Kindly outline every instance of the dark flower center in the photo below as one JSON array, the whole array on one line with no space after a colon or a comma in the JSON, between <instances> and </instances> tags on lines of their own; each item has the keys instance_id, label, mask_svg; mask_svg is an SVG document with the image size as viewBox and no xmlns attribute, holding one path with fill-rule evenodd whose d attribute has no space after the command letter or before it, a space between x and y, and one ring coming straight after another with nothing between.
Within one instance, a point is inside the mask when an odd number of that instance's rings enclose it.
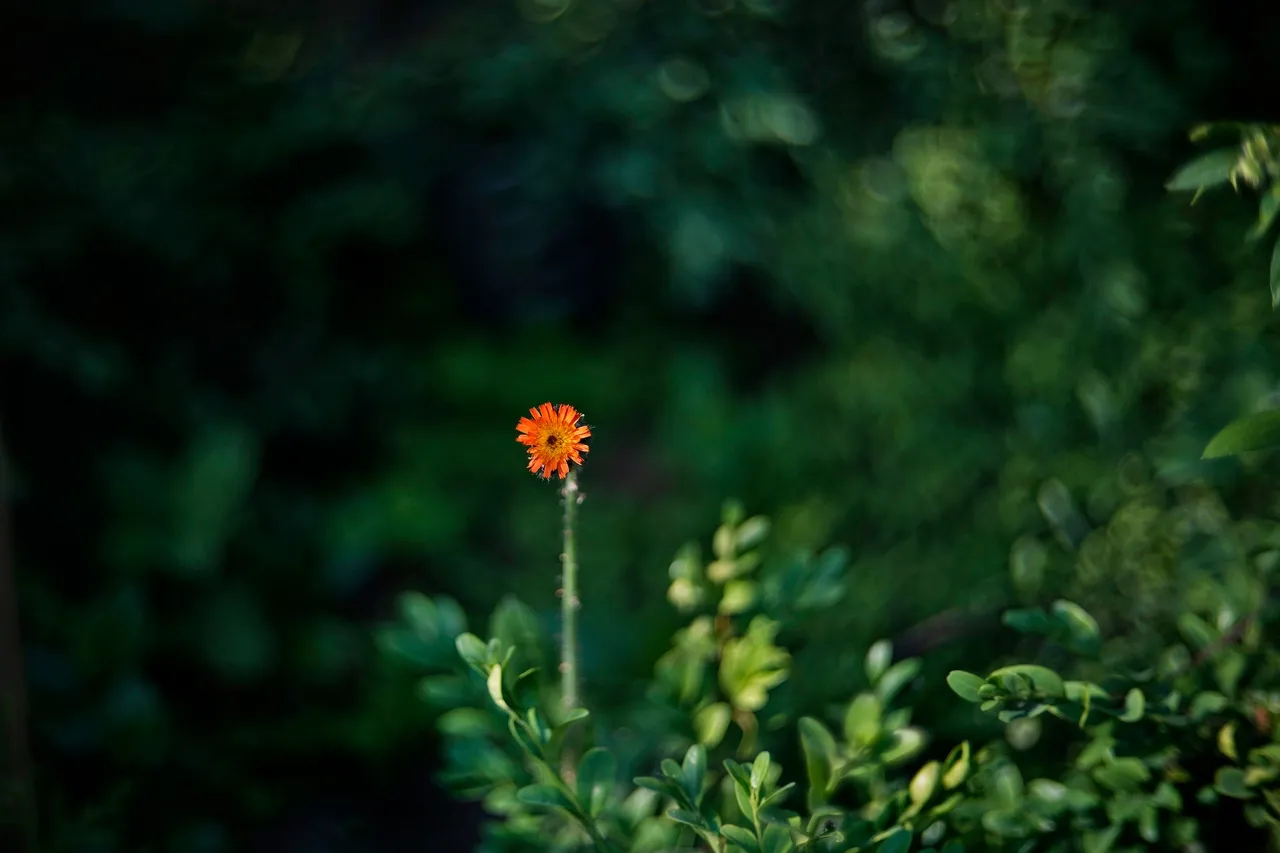
<instances>
[{"instance_id":1,"label":"dark flower center","mask_svg":"<svg viewBox=\"0 0 1280 853\"><path fill-rule=\"evenodd\" d=\"M547 446L553 448L558 444L560 440L557 435L551 435L547 437L546 442Z\"/></svg>"}]
</instances>

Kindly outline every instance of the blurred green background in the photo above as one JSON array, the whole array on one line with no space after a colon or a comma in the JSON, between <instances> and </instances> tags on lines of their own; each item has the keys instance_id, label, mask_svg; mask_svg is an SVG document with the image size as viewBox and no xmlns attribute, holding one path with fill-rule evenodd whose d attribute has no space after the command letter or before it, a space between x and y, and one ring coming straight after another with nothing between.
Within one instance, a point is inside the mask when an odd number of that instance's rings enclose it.
<instances>
[{"instance_id":1,"label":"blurred green background","mask_svg":"<svg viewBox=\"0 0 1280 853\"><path fill-rule=\"evenodd\" d=\"M1263 461L1199 463L1203 442L1231 418L1274 403L1278 366L1263 254L1244 242L1252 205L1226 192L1189 204L1164 192L1163 179L1193 153L1185 130L1205 119L1274 116L1275 16L1262 4L1108 4L1071 0L670 0L543 0L289 3L118 0L9 11L0 37L0 422L7 456L31 742L44 841L63 851L470 850L480 817L434 788L435 742L410 676L376 654L370 634L405 589L451 595L478 616L512 593L554 621L558 509L553 487L527 475L513 425L531 404L570 401L593 426L581 530L585 690L597 702L625 702L680 623L664 598L672 554L712 530L727 497L774 518L781 545L849 549L846 605L814 626L792 680L839 693L874 638L903 637L944 661L983 659L1007 641L993 612L1068 589L1097 613L1155 611L1160 569L1137 547L1081 579L1068 552L1154 481L1204 511L1272 519L1280 505ZM918 623L940 613L972 625L943 650ZM1159 519L1133 520L1135 542Z\"/></svg>"}]
</instances>

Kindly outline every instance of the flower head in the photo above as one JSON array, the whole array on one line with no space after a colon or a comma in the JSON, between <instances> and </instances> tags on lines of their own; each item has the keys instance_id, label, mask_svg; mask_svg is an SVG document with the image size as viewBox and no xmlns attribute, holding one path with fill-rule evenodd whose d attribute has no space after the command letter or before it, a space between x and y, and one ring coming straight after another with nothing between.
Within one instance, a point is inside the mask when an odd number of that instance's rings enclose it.
<instances>
[{"instance_id":1,"label":"flower head","mask_svg":"<svg viewBox=\"0 0 1280 853\"><path fill-rule=\"evenodd\" d=\"M591 436L590 427L577 424L583 415L570 405L553 406L548 402L530 410L531 417L522 417L515 428L520 434L516 440L528 447L529 460L528 469L546 479L554 472L562 479L568 476L570 462L581 465L583 461L581 455L589 449L583 440Z\"/></svg>"}]
</instances>

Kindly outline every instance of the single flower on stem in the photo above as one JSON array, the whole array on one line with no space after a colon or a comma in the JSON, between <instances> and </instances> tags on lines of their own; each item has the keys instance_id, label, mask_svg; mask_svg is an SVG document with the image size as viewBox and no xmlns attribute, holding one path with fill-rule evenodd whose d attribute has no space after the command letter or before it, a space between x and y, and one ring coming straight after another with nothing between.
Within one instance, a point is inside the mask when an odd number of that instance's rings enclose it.
<instances>
[{"instance_id":1,"label":"single flower on stem","mask_svg":"<svg viewBox=\"0 0 1280 853\"><path fill-rule=\"evenodd\" d=\"M583 463L582 455L590 449L583 441L591 435L590 426L577 424L583 416L574 407L567 405L554 406L548 402L530 410L531 417L521 417L517 424L518 442L527 446L529 456L528 469L546 480L553 472L563 480L569 476L571 462L578 465Z\"/></svg>"}]
</instances>

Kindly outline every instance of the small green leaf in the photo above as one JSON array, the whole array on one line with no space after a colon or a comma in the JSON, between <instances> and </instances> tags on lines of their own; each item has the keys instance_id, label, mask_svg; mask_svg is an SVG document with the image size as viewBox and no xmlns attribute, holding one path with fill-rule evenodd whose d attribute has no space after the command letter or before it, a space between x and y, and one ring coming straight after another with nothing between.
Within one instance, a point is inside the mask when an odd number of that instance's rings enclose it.
<instances>
[{"instance_id":1,"label":"small green leaf","mask_svg":"<svg viewBox=\"0 0 1280 853\"><path fill-rule=\"evenodd\" d=\"M829 787L832 781L832 774L838 755L837 743L829 730L817 719L810 717L802 717L798 723L809 784L808 801L811 812L826 803Z\"/></svg>"},{"instance_id":2,"label":"small green leaf","mask_svg":"<svg viewBox=\"0 0 1280 853\"><path fill-rule=\"evenodd\" d=\"M770 528L769 518L762 516L754 516L744 521L735 532L735 545L738 553L744 552L760 544L768 535Z\"/></svg>"},{"instance_id":3,"label":"small green leaf","mask_svg":"<svg viewBox=\"0 0 1280 853\"><path fill-rule=\"evenodd\" d=\"M1114 845L1123 827L1123 824L1115 824L1102 830L1086 831L1082 834L1081 840L1084 853L1108 853Z\"/></svg>"},{"instance_id":4,"label":"small green leaf","mask_svg":"<svg viewBox=\"0 0 1280 853\"><path fill-rule=\"evenodd\" d=\"M1168 191L1186 191L1206 189L1229 182L1232 171L1240 157L1240 148L1235 146L1205 153L1180 167L1171 177L1165 185Z\"/></svg>"},{"instance_id":5,"label":"small green leaf","mask_svg":"<svg viewBox=\"0 0 1280 853\"><path fill-rule=\"evenodd\" d=\"M696 813L680 808L674 808L667 812L668 817L676 822L684 824L700 830L709 829L704 818Z\"/></svg>"},{"instance_id":6,"label":"small green leaf","mask_svg":"<svg viewBox=\"0 0 1280 853\"><path fill-rule=\"evenodd\" d=\"M1082 653L1093 655L1097 653L1101 642L1099 627L1094 617L1078 604L1065 599L1061 599L1054 602L1051 609L1053 614L1066 627L1072 645Z\"/></svg>"},{"instance_id":7,"label":"small green leaf","mask_svg":"<svg viewBox=\"0 0 1280 853\"><path fill-rule=\"evenodd\" d=\"M963 742L951 750L944 763L944 771L942 779L944 787L950 790L956 788L964 782L968 775L970 759L970 748L968 740Z\"/></svg>"},{"instance_id":8,"label":"small green leaf","mask_svg":"<svg viewBox=\"0 0 1280 853\"><path fill-rule=\"evenodd\" d=\"M1132 757L1122 757L1096 766L1093 770L1093 776L1100 785L1117 792L1129 792L1137 789L1140 784L1150 779L1150 771L1140 759Z\"/></svg>"},{"instance_id":9,"label":"small green leaf","mask_svg":"<svg viewBox=\"0 0 1280 853\"><path fill-rule=\"evenodd\" d=\"M1273 184L1260 200L1258 219L1248 235L1248 240L1257 240L1264 236L1271 226L1280 210L1280 184Z\"/></svg>"},{"instance_id":10,"label":"small green leaf","mask_svg":"<svg viewBox=\"0 0 1280 853\"><path fill-rule=\"evenodd\" d=\"M1202 459L1212 459L1235 455L1245 452L1264 449L1280 445L1280 411L1271 410L1257 413L1236 420L1224 427L1208 444L1202 454ZM1273 292L1275 287L1273 278Z\"/></svg>"},{"instance_id":11,"label":"small green leaf","mask_svg":"<svg viewBox=\"0 0 1280 853\"><path fill-rule=\"evenodd\" d=\"M876 691L883 703L888 704L903 687L914 679L919 674L921 667L921 661L917 658L910 658L898 662L892 666L885 672L876 685Z\"/></svg>"},{"instance_id":12,"label":"small green leaf","mask_svg":"<svg viewBox=\"0 0 1280 853\"><path fill-rule=\"evenodd\" d=\"M654 777L634 777L633 782L637 787L642 788L673 799L678 799L678 795L681 790L671 780Z\"/></svg>"},{"instance_id":13,"label":"small green leaf","mask_svg":"<svg viewBox=\"0 0 1280 853\"><path fill-rule=\"evenodd\" d=\"M864 667L869 681L874 685L888 668L892 659L892 642L882 639L872 644L866 655Z\"/></svg>"},{"instance_id":14,"label":"small green leaf","mask_svg":"<svg viewBox=\"0 0 1280 853\"><path fill-rule=\"evenodd\" d=\"M478 637L470 633L463 633L456 638L455 645L460 656L467 665L484 675L488 662L488 658L486 646Z\"/></svg>"},{"instance_id":15,"label":"small green leaf","mask_svg":"<svg viewBox=\"0 0 1280 853\"><path fill-rule=\"evenodd\" d=\"M742 765L732 759L725 759L724 764L727 771L736 784L749 791L751 786L750 777L750 772Z\"/></svg>"},{"instance_id":16,"label":"small green leaf","mask_svg":"<svg viewBox=\"0 0 1280 853\"><path fill-rule=\"evenodd\" d=\"M732 711L729 705L723 702L717 702L703 708L696 713L693 720L694 729L700 744L709 749L713 749L720 744L726 734L731 718Z\"/></svg>"},{"instance_id":17,"label":"small green leaf","mask_svg":"<svg viewBox=\"0 0 1280 853\"><path fill-rule=\"evenodd\" d=\"M686 752L681 769L682 781L692 803L697 803L702 791L705 781L707 762L706 750L699 744L694 744Z\"/></svg>"},{"instance_id":18,"label":"small green leaf","mask_svg":"<svg viewBox=\"0 0 1280 853\"><path fill-rule=\"evenodd\" d=\"M986 680L972 673L961 670L954 670L948 674L946 680L949 687L962 699L968 702L975 703L982 701L978 691L986 682Z\"/></svg>"},{"instance_id":19,"label":"small green leaf","mask_svg":"<svg viewBox=\"0 0 1280 853\"><path fill-rule=\"evenodd\" d=\"M782 801L789 794L792 789L796 787L796 783L787 783L774 791L761 801L761 808L763 809L768 806Z\"/></svg>"},{"instance_id":20,"label":"small green leaf","mask_svg":"<svg viewBox=\"0 0 1280 853\"><path fill-rule=\"evenodd\" d=\"M772 823L765 826L763 833L763 843L761 847L762 853L787 853L793 846L792 837L786 825Z\"/></svg>"},{"instance_id":21,"label":"small green leaf","mask_svg":"<svg viewBox=\"0 0 1280 853\"><path fill-rule=\"evenodd\" d=\"M759 791L766 780L770 767L771 760L769 752L763 751L757 755L752 764L750 779L750 787L753 792Z\"/></svg>"},{"instance_id":22,"label":"small green leaf","mask_svg":"<svg viewBox=\"0 0 1280 853\"><path fill-rule=\"evenodd\" d=\"M1225 756L1233 761L1238 761L1239 757L1235 739L1236 725L1234 721L1227 723L1221 727L1217 735L1217 744L1220 752Z\"/></svg>"},{"instance_id":23,"label":"small green leaf","mask_svg":"<svg viewBox=\"0 0 1280 853\"><path fill-rule=\"evenodd\" d=\"M743 827L731 824L725 824L720 827L720 834L729 841L748 853L758 853L760 848L753 832Z\"/></svg>"},{"instance_id":24,"label":"small green leaf","mask_svg":"<svg viewBox=\"0 0 1280 853\"><path fill-rule=\"evenodd\" d=\"M990 678L994 679L1007 675L1014 675L1027 679L1034 690L1041 694L1049 697L1058 698L1065 696L1065 686L1062 678L1054 671L1042 666L1030 664L1020 664L1001 668L992 673Z\"/></svg>"},{"instance_id":25,"label":"small green leaf","mask_svg":"<svg viewBox=\"0 0 1280 853\"><path fill-rule=\"evenodd\" d=\"M933 794L938 784L940 773L940 764L936 761L930 761L919 770L909 785L908 791L912 803L916 805L922 805L928 801Z\"/></svg>"},{"instance_id":26,"label":"small green leaf","mask_svg":"<svg viewBox=\"0 0 1280 853\"><path fill-rule=\"evenodd\" d=\"M1214 789L1222 795L1238 799L1249 799L1254 795L1247 787L1244 773L1241 769L1234 767L1224 767L1219 769L1215 775Z\"/></svg>"},{"instance_id":27,"label":"small green leaf","mask_svg":"<svg viewBox=\"0 0 1280 853\"><path fill-rule=\"evenodd\" d=\"M846 740L853 746L866 747L875 741L880 732L882 711L879 698L875 694L864 693L857 696L850 704L844 718L843 732Z\"/></svg>"},{"instance_id":28,"label":"small green leaf","mask_svg":"<svg viewBox=\"0 0 1280 853\"><path fill-rule=\"evenodd\" d=\"M1130 723L1136 722L1143 717L1145 710L1145 697L1141 690L1135 687L1129 690L1126 695L1124 709L1123 713L1119 717L1122 721Z\"/></svg>"},{"instance_id":29,"label":"small green leaf","mask_svg":"<svg viewBox=\"0 0 1280 853\"><path fill-rule=\"evenodd\" d=\"M501 665L495 664L490 670L487 679L487 688L490 696L497 706L510 713L511 709L505 700L503 693L503 669Z\"/></svg>"},{"instance_id":30,"label":"small green leaf","mask_svg":"<svg viewBox=\"0 0 1280 853\"><path fill-rule=\"evenodd\" d=\"M574 807L564 793L554 786L546 784L533 784L520 788L516 793L517 799L527 804L544 807L562 808L571 811Z\"/></svg>"},{"instance_id":31,"label":"small green leaf","mask_svg":"<svg viewBox=\"0 0 1280 853\"><path fill-rule=\"evenodd\" d=\"M912 834L909 830L899 827L894 830L882 840L876 849L876 853L906 853L911 845Z\"/></svg>"},{"instance_id":32,"label":"small green leaf","mask_svg":"<svg viewBox=\"0 0 1280 853\"><path fill-rule=\"evenodd\" d=\"M617 766L616 758L606 749L596 746L584 753L578 764L576 783L578 800L591 816L598 815L603 808L614 785Z\"/></svg>"},{"instance_id":33,"label":"small green leaf","mask_svg":"<svg viewBox=\"0 0 1280 853\"><path fill-rule=\"evenodd\" d=\"M587 708L578 707L569 710L561 720L555 726L556 730L566 729L575 723L585 719L589 716L589 712Z\"/></svg>"}]
</instances>

